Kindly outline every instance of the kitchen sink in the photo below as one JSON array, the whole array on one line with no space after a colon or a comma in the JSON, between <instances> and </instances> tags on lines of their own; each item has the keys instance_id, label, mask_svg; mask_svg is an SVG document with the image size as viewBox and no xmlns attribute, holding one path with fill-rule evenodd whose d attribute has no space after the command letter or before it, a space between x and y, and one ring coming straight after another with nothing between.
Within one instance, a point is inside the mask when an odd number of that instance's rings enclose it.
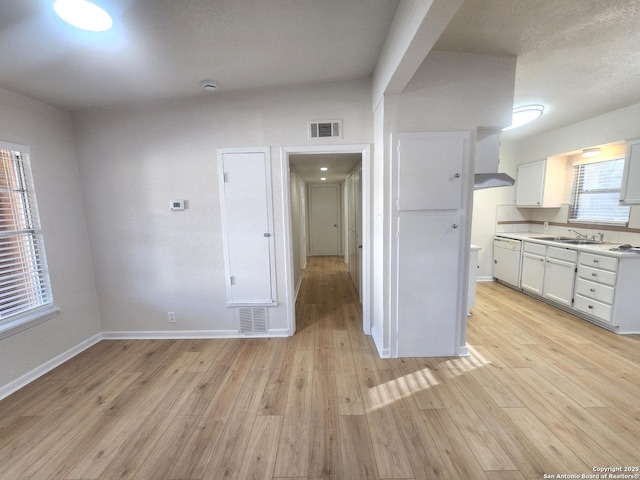
<instances>
[{"instance_id":1,"label":"kitchen sink","mask_svg":"<svg viewBox=\"0 0 640 480\"><path fill-rule=\"evenodd\" d=\"M599 244L604 243L596 240L584 239L577 239L573 238L575 239L570 239L554 240L560 243L570 244L575 245L586 245Z\"/></svg>"},{"instance_id":2,"label":"kitchen sink","mask_svg":"<svg viewBox=\"0 0 640 480\"><path fill-rule=\"evenodd\" d=\"M538 240L555 241L562 241L575 240L575 237L556 236L552 236L546 235L548 236L532 237L530 238Z\"/></svg>"}]
</instances>

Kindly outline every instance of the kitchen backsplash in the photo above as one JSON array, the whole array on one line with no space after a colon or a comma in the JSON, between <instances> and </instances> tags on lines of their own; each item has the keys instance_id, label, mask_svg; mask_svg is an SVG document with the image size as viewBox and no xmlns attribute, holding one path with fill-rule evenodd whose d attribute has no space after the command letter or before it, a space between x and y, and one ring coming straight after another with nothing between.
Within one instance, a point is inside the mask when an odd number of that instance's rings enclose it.
<instances>
[{"instance_id":1,"label":"kitchen backsplash","mask_svg":"<svg viewBox=\"0 0 640 480\"><path fill-rule=\"evenodd\" d=\"M620 243L628 243L635 246L640 246L640 207L632 207L629 227L607 225L599 226L591 224L583 226L578 223L567 223L569 204L563 204L560 208L545 209L535 208L518 208L514 205L496 205L496 233L532 232L555 235L574 236L575 232L570 232L569 229L574 229L590 237L596 235L601 232L605 234L604 238L605 242Z\"/></svg>"}]
</instances>

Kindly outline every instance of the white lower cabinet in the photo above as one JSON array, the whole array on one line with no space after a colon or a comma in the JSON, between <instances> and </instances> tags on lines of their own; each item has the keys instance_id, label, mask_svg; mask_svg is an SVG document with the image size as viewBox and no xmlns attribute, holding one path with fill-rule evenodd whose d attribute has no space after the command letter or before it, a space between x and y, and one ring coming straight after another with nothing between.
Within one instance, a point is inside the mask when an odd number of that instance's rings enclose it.
<instances>
[{"instance_id":1,"label":"white lower cabinet","mask_svg":"<svg viewBox=\"0 0 640 480\"><path fill-rule=\"evenodd\" d=\"M545 275L545 268L546 246L531 242L524 242L521 278L521 288L535 294L542 295Z\"/></svg>"},{"instance_id":2,"label":"white lower cabinet","mask_svg":"<svg viewBox=\"0 0 640 480\"><path fill-rule=\"evenodd\" d=\"M617 259L593 254L581 253L579 258L578 275L578 281L576 286L575 309L581 312L594 317L598 320L613 324L613 304L615 297L615 288L618 264Z\"/></svg>"},{"instance_id":3,"label":"white lower cabinet","mask_svg":"<svg viewBox=\"0 0 640 480\"><path fill-rule=\"evenodd\" d=\"M543 297L569 307L573 305L574 291L574 285L576 273L577 251L549 246L547 250L543 290Z\"/></svg>"},{"instance_id":4,"label":"white lower cabinet","mask_svg":"<svg viewBox=\"0 0 640 480\"><path fill-rule=\"evenodd\" d=\"M570 307L573 305L575 274L577 258L577 252L566 248L553 247L531 242L525 242L524 247L521 283L521 288L525 291L538 295L557 303Z\"/></svg>"},{"instance_id":5,"label":"white lower cabinet","mask_svg":"<svg viewBox=\"0 0 640 480\"><path fill-rule=\"evenodd\" d=\"M631 334L640 334L640 315L638 305L638 285L640 285L640 254L617 254L603 250L599 246L590 251L580 248L576 250L556 244L532 242L515 235L513 240L523 240L523 247L520 289L525 293L529 293L578 316L618 333Z\"/></svg>"}]
</instances>

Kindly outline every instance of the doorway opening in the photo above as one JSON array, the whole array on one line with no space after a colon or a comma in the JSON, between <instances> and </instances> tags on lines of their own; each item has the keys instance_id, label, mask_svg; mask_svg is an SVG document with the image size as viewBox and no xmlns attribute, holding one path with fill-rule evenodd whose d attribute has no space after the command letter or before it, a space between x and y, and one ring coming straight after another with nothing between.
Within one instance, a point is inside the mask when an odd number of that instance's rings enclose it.
<instances>
[{"instance_id":1,"label":"doorway opening","mask_svg":"<svg viewBox=\"0 0 640 480\"><path fill-rule=\"evenodd\" d=\"M286 296L289 333L294 334L296 330L295 300L301 279L301 271L306 265L307 255L337 255L343 257L355 286L358 291L362 305L363 330L366 335L371 333L370 312L370 187L370 145L336 145L329 146L283 147L281 151L283 165L282 180L284 207L286 284ZM337 212L331 201L328 208L322 201L324 197L335 198L336 193L339 199ZM316 233L310 227L313 214L321 226L315 225ZM314 209L312 196L317 194L318 208ZM358 187L359 195L353 194ZM323 172L320 167L327 167Z\"/></svg>"}]
</instances>

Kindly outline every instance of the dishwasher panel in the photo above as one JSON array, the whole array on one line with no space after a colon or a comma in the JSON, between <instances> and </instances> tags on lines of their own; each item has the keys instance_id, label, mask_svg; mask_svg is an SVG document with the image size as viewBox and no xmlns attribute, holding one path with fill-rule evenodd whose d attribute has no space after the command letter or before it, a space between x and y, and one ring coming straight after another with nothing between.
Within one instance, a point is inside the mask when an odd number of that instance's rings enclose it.
<instances>
[{"instance_id":1,"label":"dishwasher panel","mask_svg":"<svg viewBox=\"0 0 640 480\"><path fill-rule=\"evenodd\" d=\"M502 282L519 289L520 281L521 259L522 241L519 240L496 237L494 239L494 263L493 276Z\"/></svg>"}]
</instances>

